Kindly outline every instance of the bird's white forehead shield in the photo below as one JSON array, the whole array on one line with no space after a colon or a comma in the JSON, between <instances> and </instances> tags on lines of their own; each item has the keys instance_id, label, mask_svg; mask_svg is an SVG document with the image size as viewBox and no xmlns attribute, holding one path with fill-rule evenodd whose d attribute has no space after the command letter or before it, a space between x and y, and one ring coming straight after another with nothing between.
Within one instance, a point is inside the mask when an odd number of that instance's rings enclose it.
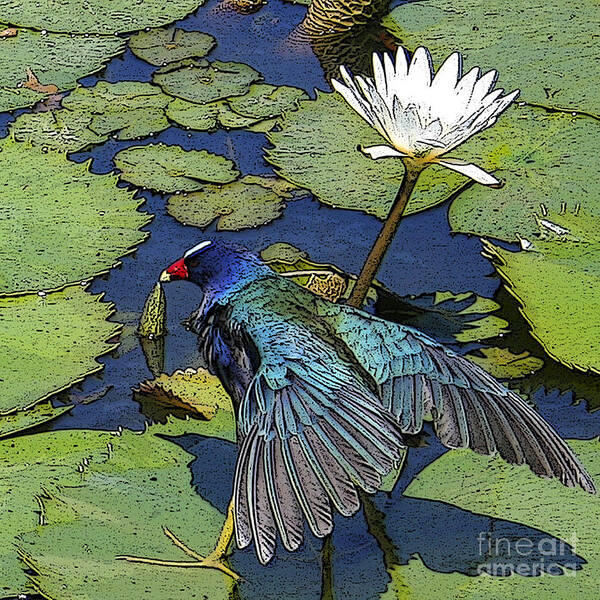
<instances>
[{"instance_id":1,"label":"bird's white forehead shield","mask_svg":"<svg viewBox=\"0 0 600 600\"><path fill-rule=\"evenodd\" d=\"M184 257L185 258L187 258L205 249L212 244L212 241L208 240L200 243L185 252Z\"/></svg>"}]
</instances>

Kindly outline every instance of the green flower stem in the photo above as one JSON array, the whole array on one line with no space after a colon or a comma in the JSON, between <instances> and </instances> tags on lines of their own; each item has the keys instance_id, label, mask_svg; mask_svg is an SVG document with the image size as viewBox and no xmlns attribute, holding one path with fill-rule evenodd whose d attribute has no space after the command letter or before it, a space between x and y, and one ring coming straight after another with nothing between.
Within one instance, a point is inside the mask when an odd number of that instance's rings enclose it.
<instances>
[{"instance_id":1,"label":"green flower stem","mask_svg":"<svg viewBox=\"0 0 600 600\"><path fill-rule=\"evenodd\" d=\"M353 289L347 304L359 308L363 305L364 301L388 249L396 233L398 227L418 178L425 165L418 164L409 159L404 159L406 171L404 177L389 214L364 264Z\"/></svg>"}]
</instances>

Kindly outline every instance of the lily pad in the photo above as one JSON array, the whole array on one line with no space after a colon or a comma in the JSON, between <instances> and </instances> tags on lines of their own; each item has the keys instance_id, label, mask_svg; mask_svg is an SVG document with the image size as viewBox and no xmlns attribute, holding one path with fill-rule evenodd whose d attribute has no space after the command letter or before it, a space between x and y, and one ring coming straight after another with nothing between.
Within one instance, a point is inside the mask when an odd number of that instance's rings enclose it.
<instances>
[{"instance_id":1,"label":"lily pad","mask_svg":"<svg viewBox=\"0 0 600 600\"><path fill-rule=\"evenodd\" d=\"M204 61L182 66L180 68L161 72L160 70L154 74L153 81L161 87L164 92L172 96L200 104L204 104L232 96L244 95L249 89L251 84L261 79L261 74L249 66L242 63L215 61L211 63Z\"/></svg>"},{"instance_id":2,"label":"lily pad","mask_svg":"<svg viewBox=\"0 0 600 600\"><path fill-rule=\"evenodd\" d=\"M219 411L224 411L229 416L221 422L217 429L222 427L225 432L235 431L235 419L231 400L216 376L212 375L204 369L197 369L189 368L184 371L180 370L176 371L171 375L161 374L154 379L142 382L135 391L139 394L146 396L150 402L155 402L160 406L173 407L184 411L189 414L195 414L205 419L213 419ZM217 430L213 430L212 436L216 436Z\"/></svg>"},{"instance_id":3,"label":"lily pad","mask_svg":"<svg viewBox=\"0 0 600 600\"><path fill-rule=\"evenodd\" d=\"M600 121L587 117L576 117L563 113L549 113L543 109L517 106L510 109L495 126L481 134L462 147L463 156L470 155L473 161L493 171L495 176L506 180L506 185L500 190L486 190L481 186L473 186L465 190L452 203L448 212L452 230L516 242L517 234L526 237L538 234L537 216L542 205L548 210L559 211L565 201L572 206L577 202L591 216L600 217L600 187L598 179L589 176L596 170L597 157L600 153Z\"/></svg>"},{"instance_id":4,"label":"lily pad","mask_svg":"<svg viewBox=\"0 0 600 600\"><path fill-rule=\"evenodd\" d=\"M311 190L322 203L338 208L363 211L381 218L386 217L402 181L404 170L402 161L393 159L373 160L362 153L358 147L385 143L380 135L355 113L338 94L330 94L319 92L315 100L301 101L298 110L287 112L280 123L281 131L271 131L267 137L274 147L266 151L266 159L275 166L281 176L299 186ZM417 213L445 200L465 183L465 179L454 172L433 166L422 173L405 214Z\"/></svg>"},{"instance_id":5,"label":"lily pad","mask_svg":"<svg viewBox=\"0 0 600 600\"><path fill-rule=\"evenodd\" d=\"M563 110L586 112L600 116L600 102L596 83L600 78L600 62L598 58L598 6L596 0L574 0L556 6L549 12L536 0L500 0L491 7L476 0L466 0L458 5L452 0L424 0L420 2L409 2L395 8L384 21L385 26L412 51L421 45L428 46L437 64L459 47L463 52L466 70L476 65L485 70L498 69L504 89L522 89L522 99L528 102Z\"/></svg>"},{"instance_id":6,"label":"lily pad","mask_svg":"<svg viewBox=\"0 0 600 600\"><path fill-rule=\"evenodd\" d=\"M161 131L169 127L164 110L171 100L159 88L146 82L124 81L113 83L102 81L93 86L77 88L62 101L63 106L78 114L86 115L90 120L88 126L91 131L102 136L115 135L118 139L127 140L141 138Z\"/></svg>"},{"instance_id":7,"label":"lily pad","mask_svg":"<svg viewBox=\"0 0 600 600\"><path fill-rule=\"evenodd\" d=\"M42 84L55 85L59 91L66 91L75 87L79 78L100 71L109 60L123 51L125 47L125 41L117 37L97 36L75 36L49 33L45 34L27 29L16 29L16 35L2 39L0 45L0 112L31 106L47 97L47 93L37 92L22 85L28 79L28 68Z\"/></svg>"},{"instance_id":8,"label":"lily pad","mask_svg":"<svg viewBox=\"0 0 600 600\"><path fill-rule=\"evenodd\" d=\"M179 146L168 146L162 143L130 147L117 153L114 159L115 165L120 171L120 178L138 187L166 193L180 192L191 192L202 189L207 182L223 184L233 182L240 174L233 162L222 156L211 153L205 150L185 150Z\"/></svg>"},{"instance_id":9,"label":"lily pad","mask_svg":"<svg viewBox=\"0 0 600 600\"><path fill-rule=\"evenodd\" d=\"M0 295L58 289L70 283L81 281L107 271L148 236L138 229L148 223L149 216L136 211L141 201L133 198L132 193L116 186L117 178L111 175L97 175L90 172L88 162L81 164L68 161L63 154L16 142L8 138L0 141L0 188L2 195L0 206Z\"/></svg>"},{"instance_id":10,"label":"lily pad","mask_svg":"<svg viewBox=\"0 0 600 600\"><path fill-rule=\"evenodd\" d=\"M496 378L501 379L514 379L527 376L542 368L545 362L526 351L516 355L505 348L492 347L478 350L477 353L470 352L464 356L481 367Z\"/></svg>"},{"instance_id":11,"label":"lily pad","mask_svg":"<svg viewBox=\"0 0 600 600\"><path fill-rule=\"evenodd\" d=\"M0 445L0 490L3 500L0 510L1 561L0 568L1 594L8 596L31 592L31 585L46 597L99 599L136 596L145 589L151 598L166 599L200 589L212 599L230 598L232 581L218 571L209 569L169 569L152 567L116 560L116 556L126 554L155 556L174 561L188 558L162 533L165 526L199 552L206 553L212 549L224 517L194 491L188 466L192 457L179 446L161 437L189 432L210 435L213 421L181 421L153 427L147 433L67 430L20 437ZM34 568L34 574L28 577L19 556ZM15 546L18 537L21 546L19 555ZM80 568L84 556L85 572Z\"/></svg>"},{"instance_id":12,"label":"lily pad","mask_svg":"<svg viewBox=\"0 0 600 600\"><path fill-rule=\"evenodd\" d=\"M10 132L14 139L21 142L25 141L48 149L66 152L75 152L86 149L90 146L100 144L106 141L108 137L93 131L89 128L93 118L89 113L66 110L54 110L50 111L21 114L10 126Z\"/></svg>"},{"instance_id":13,"label":"lily pad","mask_svg":"<svg viewBox=\"0 0 600 600\"><path fill-rule=\"evenodd\" d=\"M296 109L300 100L306 100L309 98L305 91L298 88L287 86L276 86L268 84L253 84L245 95L231 98L228 101L231 108L237 113L243 116L260 119L272 118L280 115L286 111Z\"/></svg>"},{"instance_id":14,"label":"lily pad","mask_svg":"<svg viewBox=\"0 0 600 600\"><path fill-rule=\"evenodd\" d=\"M0 355L2 359L2 377L0 381L0 415L31 407L52 395L80 381L86 376L102 369L96 358L112 350L117 345L106 342L120 331L120 324L105 321L113 312L112 305L101 302L100 296L92 296L79 287L73 287L41 297L37 295L13 296L0 298Z\"/></svg>"},{"instance_id":15,"label":"lily pad","mask_svg":"<svg viewBox=\"0 0 600 600\"><path fill-rule=\"evenodd\" d=\"M600 567L600 555L597 542L600 531L597 515L600 508L599 495L591 495L577 488L566 488L556 481L536 477L524 466L510 466L500 459L481 456L465 450L456 450L445 454L427 467L415 478L404 493L408 496L450 504L475 514L516 522L546 533L545 545L540 548L551 562L554 548L561 549L560 540L572 545L575 553L587 561L579 571L568 570L557 576L526 577L515 574L511 577L486 575L469 576L458 573L441 573L427 568L419 557L411 559L408 565L394 566L391 572L392 581L382 599L389 600L399 597L432 600L442 597L448 600L479 600L483 598L502 598L502 600L544 599L594 598L597 588L597 574ZM587 441L575 440L568 442L596 482L600 476L600 454L597 440ZM528 554L521 554L522 561L527 568ZM527 537L524 545L516 546L522 550L527 547ZM473 547L477 548L478 540L473 538Z\"/></svg>"},{"instance_id":16,"label":"lily pad","mask_svg":"<svg viewBox=\"0 0 600 600\"><path fill-rule=\"evenodd\" d=\"M224 186L206 185L199 190L190 194L181 194L170 196L167 205L168 213L184 224L204 228L209 226L214 220L218 218L216 227L218 231L228 230L233 231L264 225L279 217L285 208L285 200L294 198L291 191L284 191L265 177L249 176Z\"/></svg>"},{"instance_id":17,"label":"lily pad","mask_svg":"<svg viewBox=\"0 0 600 600\"><path fill-rule=\"evenodd\" d=\"M50 401L46 401L26 410L22 410L6 415L0 417L0 438L5 438L32 428L52 420L62 415L71 410L73 406L69 405L54 407Z\"/></svg>"},{"instance_id":18,"label":"lily pad","mask_svg":"<svg viewBox=\"0 0 600 600\"><path fill-rule=\"evenodd\" d=\"M194 31L188 31L174 27L164 29L156 29L148 31L142 31L131 37L129 41L129 48L139 58L153 65L159 66L189 58L201 58L207 55L216 45L215 37L205 33Z\"/></svg>"},{"instance_id":19,"label":"lily pad","mask_svg":"<svg viewBox=\"0 0 600 600\"><path fill-rule=\"evenodd\" d=\"M597 292L600 287L600 241L596 232L595 237L558 241L545 239L535 240L527 251L512 252L490 243L485 244L485 253L493 262L507 289L518 301L519 309L531 327L531 332L551 357L572 368L600 372L600 322L597 317L600 312L600 298ZM560 216L550 214L548 220L562 227L566 224ZM597 232L600 227L600 217L593 220ZM580 216L581 221L585 221L586 217Z\"/></svg>"},{"instance_id":20,"label":"lily pad","mask_svg":"<svg viewBox=\"0 0 600 600\"><path fill-rule=\"evenodd\" d=\"M108 4L103 0L88 0L84 3L77 0L62 0L58 3L54 0L0 0L0 21L13 25L52 32L79 34L97 34L114 35L118 33L138 31L148 27L159 27L181 19L198 8L202 4L202 0L145 0L141 2L131 2L127 0L112 0Z\"/></svg>"},{"instance_id":21,"label":"lily pad","mask_svg":"<svg viewBox=\"0 0 600 600\"><path fill-rule=\"evenodd\" d=\"M208 131L216 129L220 126L227 129L242 128L255 131L266 132L275 126L276 120L256 118L243 116L232 110L227 100L223 100L204 104L199 104L176 98L168 106L166 111L167 117L182 127L203 131Z\"/></svg>"},{"instance_id":22,"label":"lily pad","mask_svg":"<svg viewBox=\"0 0 600 600\"><path fill-rule=\"evenodd\" d=\"M473 292L456 293L449 291L439 291L434 294L425 294L417 297L396 299L396 308L394 312L394 303L381 315L392 320L399 320L431 334L437 339L445 343L464 343L479 342L508 333L509 322L494 314L500 307L494 300L479 296Z\"/></svg>"}]
</instances>

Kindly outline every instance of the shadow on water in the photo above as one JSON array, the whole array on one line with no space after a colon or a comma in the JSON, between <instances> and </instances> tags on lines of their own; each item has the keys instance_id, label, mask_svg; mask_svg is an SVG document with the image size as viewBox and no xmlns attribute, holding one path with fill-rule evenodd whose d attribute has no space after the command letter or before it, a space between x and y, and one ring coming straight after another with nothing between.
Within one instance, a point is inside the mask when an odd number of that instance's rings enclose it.
<instances>
[{"instance_id":1,"label":"shadow on water","mask_svg":"<svg viewBox=\"0 0 600 600\"><path fill-rule=\"evenodd\" d=\"M335 596L347 600L377 599L386 589L390 579L386 569L396 564L404 564L418 556L427 568L442 573L459 573L476 576L484 572L494 576L538 576L543 573L556 575L583 568L586 563L569 543L527 526L470 512L445 503L403 496L403 490L423 467L445 451L433 439L431 446L410 451L408 465L393 494L378 493L374 499L374 509L381 513L382 525L387 533L389 548L381 548L370 531L362 511L353 518L337 517L330 547L329 565L323 561L323 543L306 531L305 542L298 552L289 553L280 547L274 560L268 566L261 566L256 559L252 548L234 551L230 559L231 566L245 578L239 589L243 598L267 600L285 597L301 600L322 597L324 570ZM168 438L196 457L190 465L193 476L192 484L203 497L220 511L225 512L230 498L237 451L235 445L227 441L195 435Z\"/></svg>"}]
</instances>

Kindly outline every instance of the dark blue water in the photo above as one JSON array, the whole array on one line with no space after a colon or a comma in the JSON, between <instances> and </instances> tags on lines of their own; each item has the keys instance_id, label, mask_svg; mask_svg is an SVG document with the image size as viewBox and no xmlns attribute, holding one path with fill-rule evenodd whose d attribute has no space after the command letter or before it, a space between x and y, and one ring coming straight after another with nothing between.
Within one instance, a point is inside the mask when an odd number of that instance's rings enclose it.
<instances>
[{"instance_id":1,"label":"dark blue water","mask_svg":"<svg viewBox=\"0 0 600 600\"><path fill-rule=\"evenodd\" d=\"M444 572L474 573L481 559L475 544L479 531L514 539L539 535L527 527L474 514L437 502L405 498L401 493L416 474L444 451L431 435L427 447L410 450L408 464L393 494L379 494L374 501L393 551L381 547L369 531L363 512L352 519L337 519L331 550L323 560L322 543L307 534L307 541L302 550L292 555L282 550L268 567L259 566L251 550L234 552L232 566L246 578L240 589L244 598L265 600L283 597L313 599L321 597L322 590L332 584L338 598L364 600L377 597L388 585L386 561L406 562L417 553L429 568ZM333 263L347 272L357 273L381 224L374 218L357 212L330 209L309 198L291 203L282 217L266 227L234 233L185 227L165 213L165 198L145 192L143 209L155 215L148 240L106 277L93 282L91 292L104 292L117 309L116 319L129 325L115 355L103 357L104 371L70 392L70 400L76 402L100 391L105 395L91 404L79 404L66 416L55 421L50 428L142 428L147 418L132 397L131 388L152 376L133 330L145 300L160 271L206 235L236 240L257 251L275 242L288 242L308 252L314 261ZM178 24L185 29L212 33L219 43L209 58L246 62L261 72L268 83L296 85L312 94L314 88L329 89L318 61L308 46L300 43L294 33L306 10L302 6L271 0L255 15L238 15L214 0ZM447 204L405 219L377 278L399 295L417 295L441 290L470 291L491 298L500 286L488 261L481 257L479 239L450 233L447 220ZM143 142L109 142L88 152L71 155L76 162L92 158L92 170L99 174L114 170L113 155L127 146L160 141L190 149L206 149L233 159L244 174L265 174L273 171L261 156L268 143L264 135L242 131L190 132L173 127ZM230 495L236 451L234 444L190 435L173 440L196 456L192 469L199 492L224 513ZM165 372L198 364L197 339L180 324L199 303L201 294L192 284L176 283L167 286L169 334L166 338ZM588 439L600 434L600 416L588 413L583 405L572 406L573 394L547 393L542 387L531 396L543 415L565 436ZM84 85L93 85L98 79L150 81L153 68L129 53L112 61L101 75L83 79ZM1 115L0 132L11 118ZM571 557L578 566L582 561Z\"/></svg>"}]
</instances>

